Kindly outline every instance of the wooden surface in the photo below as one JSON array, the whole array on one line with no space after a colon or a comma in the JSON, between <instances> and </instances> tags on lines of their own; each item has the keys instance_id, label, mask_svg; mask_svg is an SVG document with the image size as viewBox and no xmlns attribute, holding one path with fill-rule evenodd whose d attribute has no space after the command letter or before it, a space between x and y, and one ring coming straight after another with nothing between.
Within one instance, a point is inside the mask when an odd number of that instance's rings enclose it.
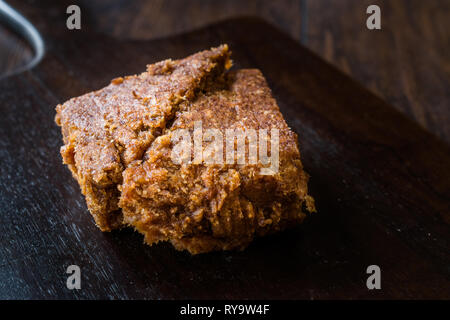
<instances>
[{"instance_id":1,"label":"wooden surface","mask_svg":"<svg viewBox=\"0 0 450 320\"><path fill-rule=\"evenodd\" d=\"M283 30L295 39L361 83L372 92L386 100L397 109L448 143L450 142L450 29L450 0L305 0L238 0L216 1L192 0L82 0L69 3L79 3L82 9L84 25L89 24L95 30L123 39L152 39L185 32L223 19L244 15L259 16ZM29 57L29 51L22 51L23 47L0 50L0 72L12 68L23 62L16 60L23 53ZM365 28L366 9L369 4L378 4L382 12L382 31L370 31ZM0 47L14 46L10 39L3 43L0 29ZM31 1L32 6L38 7L38 3ZM10 51L17 52L11 56ZM58 14L64 15L64 10Z\"/></svg>"},{"instance_id":2,"label":"wooden surface","mask_svg":"<svg viewBox=\"0 0 450 320\"><path fill-rule=\"evenodd\" d=\"M176 37L149 41L119 40L87 30L72 32L57 26L66 23L59 7L38 7L18 1L16 5L36 25L45 37L47 52L43 61L33 70L0 80L0 209L0 298L117 298L172 299L207 298L230 299L238 298L311 299L450 298L450 171L450 149L446 144L281 32L260 20L247 18L231 20ZM235 68L250 67L260 68L266 77L289 125L298 133L304 166L311 176L310 189L317 202L318 213L311 216L298 228L256 241L244 252L223 252L194 256L176 251L168 244L145 246L141 236L130 230L102 234L94 225L78 186L61 162L59 148L62 144L60 130L53 122L55 105L69 98L105 86L113 77L141 72L147 64L169 57L177 58L224 42L229 43L234 53ZM66 268L73 263L81 267L82 290L71 291L66 288ZM369 291L366 286L366 268L373 263L381 267L382 289Z\"/></svg>"}]
</instances>

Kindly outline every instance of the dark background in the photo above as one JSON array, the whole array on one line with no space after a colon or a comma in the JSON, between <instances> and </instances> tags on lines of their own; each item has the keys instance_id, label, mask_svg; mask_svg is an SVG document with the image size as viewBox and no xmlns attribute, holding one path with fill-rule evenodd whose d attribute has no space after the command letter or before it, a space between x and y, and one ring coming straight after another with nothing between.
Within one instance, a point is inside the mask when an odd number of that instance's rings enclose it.
<instances>
[{"instance_id":1,"label":"dark background","mask_svg":"<svg viewBox=\"0 0 450 320\"><path fill-rule=\"evenodd\" d=\"M223 19L244 15L259 16L283 30L305 46L360 82L366 87L412 119L447 142L450 142L450 0L444 0L276 0L240 0L218 1L192 0L87 0L77 2L82 4L82 21L84 26L88 19L93 29L125 39L152 39L185 32ZM11 71L18 65L25 63L33 55L28 47L0 25L0 72ZM365 28L366 9L371 3L381 7L382 31L370 31ZM40 1L27 1L38 6Z\"/></svg>"}]
</instances>

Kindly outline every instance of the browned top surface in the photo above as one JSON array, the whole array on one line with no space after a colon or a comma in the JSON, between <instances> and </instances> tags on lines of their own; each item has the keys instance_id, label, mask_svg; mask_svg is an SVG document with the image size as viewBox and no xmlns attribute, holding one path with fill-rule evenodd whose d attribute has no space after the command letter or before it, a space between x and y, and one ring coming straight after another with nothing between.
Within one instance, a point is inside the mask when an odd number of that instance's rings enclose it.
<instances>
[{"instance_id":1,"label":"browned top surface","mask_svg":"<svg viewBox=\"0 0 450 320\"><path fill-rule=\"evenodd\" d=\"M62 126L67 144L72 138L79 149L87 147L96 150L86 150L87 155L100 157L109 146L115 150L111 152L119 154L125 165L141 157L156 135L161 132L177 110L177 104L194 96L194 92L200 90L205 77L216 68L222 68L229 54L226 45L210 51L204 51L182 60L176 61L167 60L157 64L149 66L147 71L139 75L116 78L105 88L70 100L57 107L57 122ZM100 159L92 161L88 159L82 161L86 167L81 169L100 173L104 171L105 166L110 167L108 159ZM96 140L95 144L89 144L90 140ZM118 161L117 157L110 157Z\"/></svg>"}]
</instances>

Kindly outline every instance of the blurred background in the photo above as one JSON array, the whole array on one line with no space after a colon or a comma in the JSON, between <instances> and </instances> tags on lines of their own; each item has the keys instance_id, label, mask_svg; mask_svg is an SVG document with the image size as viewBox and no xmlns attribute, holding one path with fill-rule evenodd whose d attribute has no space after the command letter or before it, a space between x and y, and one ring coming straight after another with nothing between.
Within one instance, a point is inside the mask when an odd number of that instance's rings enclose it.
<instances>
[{"instance_id":1,"label":"blurred background","mask_svg":"<svg viewBox=\"0 0 450 320\"><path fill-rule=\"evenodd\" d=\"M450 144L450 0L270 0L231 0L225 1L197 0L86 0L71 2L82 7L82 26L89 25L89 31L106 33L117 38L141 40L159 38L181 33L226 19L241 16L257 16L278 27L302 44L382 98L409 117ZM11 72L28 62L34 56L31 47L0 22L0 75ZM371 3L381 7L381 30L367 30L366 25L366 9ZM38 6L43 2L21 0L31 6ZM6 1L13 6L16 1Z\"/></svg>"}]
</instances>

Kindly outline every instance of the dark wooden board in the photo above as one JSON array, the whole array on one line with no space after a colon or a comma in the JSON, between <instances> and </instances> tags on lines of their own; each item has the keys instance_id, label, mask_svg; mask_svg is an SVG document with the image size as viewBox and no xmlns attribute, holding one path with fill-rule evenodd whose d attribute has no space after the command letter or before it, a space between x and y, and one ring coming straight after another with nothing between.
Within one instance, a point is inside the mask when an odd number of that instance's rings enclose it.
<instances>
[{"instance_id":1,"label":"dark wooden board","mask_svg":"<svg viewBox=\"0 0 450 320\"><path fill-rule=\"evenodd\" d=\"M281 32L260 20L249 18L234 19L176 37L149 41L121 41L85 30L69 31L65 29L65 7L48 10L22 6L22 10L44 35L47 47L46 57L32 70L0 80L0 298L82 298L161 299L216 298L225 299L248 298L296 299L359 298L450 298L450 171L450 151L448 146ZM130 230L102 234L95 226L76 183L61 162L59 151L61 137L59 129L53 122L55 105L69 98L105 86L113 77L141 72L147 64L169 57L177 58L225 42L232 46L235 68L256 67L263 71L289 125L298 133L304 165L311 177L310 188L319 209L299 228L257 240L244 252L223 252L193 256L164 244L147 247L140 235ZM71 291L66 288L66 268L73 263L81 267L83 289ZM373 264L380 265L382 274L382 289L369 291L366 286L366 267Z\"/></svg>"}]
</instances>

